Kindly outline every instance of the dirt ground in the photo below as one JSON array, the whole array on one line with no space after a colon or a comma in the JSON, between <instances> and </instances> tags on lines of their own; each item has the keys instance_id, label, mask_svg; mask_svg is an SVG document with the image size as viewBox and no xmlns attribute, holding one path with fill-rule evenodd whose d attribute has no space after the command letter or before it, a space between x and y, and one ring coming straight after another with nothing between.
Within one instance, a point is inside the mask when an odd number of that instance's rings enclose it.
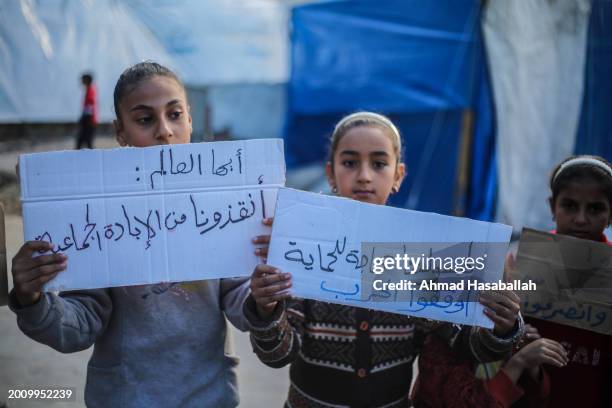
<instances>
[{"instance_id":1,"label":"dirt ground","mask_svg":"<svg viewBox=\"0 0 612 408\"><path fill-rule=\"evenodd\" d=\"M7 400L7 389L57 386L76 387L77 401L64 403L56 402L51 405L55 408L69 408L84 407L83 396L87 361L92 349L72 354L62 354L29 339L19 331L14 314L6 307L0 307L0 408L6 403L10 408L47 406L47 402L37 402L25 400ZM232 329L236 354L240 357L239 374L240 407L279 407L283 404L289 382L287 368L275 370L267 367L260 363L252 351L247 334ZM3 145L0 140L0 200L6 208L7 257L9 264L9 289L13 286L10 274L10 261L23 241L22 220L20 215L19 190L14 171L20 153L73 149L74 140L67 138L47 143ZM113 138L108 135L96 138L96 148L107 148L118 147Z\"/></svg>"}]
</instances>

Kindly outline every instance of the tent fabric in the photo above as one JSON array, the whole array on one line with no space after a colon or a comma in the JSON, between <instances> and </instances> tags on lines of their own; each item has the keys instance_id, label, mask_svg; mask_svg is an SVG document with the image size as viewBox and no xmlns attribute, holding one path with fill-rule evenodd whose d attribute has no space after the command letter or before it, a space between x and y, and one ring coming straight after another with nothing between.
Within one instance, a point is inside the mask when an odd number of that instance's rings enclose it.
<instances>
[{"instance_id":1,"label":"tent fabric","mask_svg":"<svg viewBox=\"0 0 612 408\"><path fill-rule=\"evenodd\" d=\"M612 108L612 51L612 1L595 0L593 4L589 23L587 53L585 72L585 88L579 129L575 145L575 154L594 154L605 157L608 161L612 161L612 116L610 112Z\"/></svg>"},{"instance_id":2,"label":"tent fabric","mask_svg":"<svg viewBox=\"0 0 612 408\"><path fill-rule=\"evenodd\" d=\"M287 5L280 2L264 0L233 1L225 0L92 0L85 2L78 0L14 0L0 4L0 123L57 123L74 122L79 118L83 91L80 85L80 75L85 71L93 71L99 93L100 118L103 123L114 119L112 94L117 78L126 67L144 60L155 60L175 70L188 87L241 84L269 84L274 87L286 82L288 77L288 62ZM264 100L272 92L277 100L283 100L275 89L256 91ZM223 117L229 114L231 106L218 103L217 110ZM284 113L280 110L274 113L281 120Z\"/></svg>"},{"instance_id":3,"label":"tent fabric","mask_svg":"<svg viewBox=\"0 0 612 408\"><path fill-rule=\"evenodd\" d=\"M83 92L80 82L80 75L85 71L91 71L94 75L98 90L100 120L107 123L114 118L112 94L116 80L124 68L136 62L146 59L153 59L174 68L172 60L160 44L141 23L134 19L121 2L106 0L84 2L73 0L37 2L30 0L2 2L0 16L0 123L48 123L77 122L81 112Z\"/></svg>"},{"instance_id":4,"label":"tent fabric","mask_svg":"<svg viewBox=\"0 0 612 408\"><path fill-rule=\"evenodd\" d=\"M486 58L483 51L480 77L480 83L478 84L474 104L475 120L470 165L470 180L465 201L465 217L486 221L493 221L495 217L497 197L497 164L496 145L495 112L489 73L485 62Z\"/></svg>"},{"instance_id":5,"label":"tent fabric","mask_svg":"<svg viewBox=\"0 0 612 408\"><path fill-rule=\"evenodd\" d=\"M586 36L590 5L589 0L563 0L552 2L529 0L518 2L502 0L493 0L488 2L483 23L496 106L497 150L499 178L499 204L496 217L501 221L519 227L551 228L552 224L547 202L548 193L548 175L555 164L572 153L578 124L583 86L583 76L586 52Z\"/></svg>"},{"instance_id":6,"label":"tent fabric","mask_svg":"<svg viewBox=\"0 0 612 408\"><path fill-rule=\"evenodd\" d=\"M387 0L379 2L358 0L353 1L309 5L295 8L292 15L292 42L290 94L290 110L300 114L340 112L355 108L396 112L446 110L462 108L470 105L473 86L472 73L477 62L475 46L479 28L479 1L465 0L460 1L444 0L425 7L420 0Z\"/></svg>"},{"instance_id":7,"label":"tent fabric","mask_svg":"<svg viewBox=\"0 0 612 408\"><path fill-rule=\"evenodd\" d=\"M291 76L288 86L288 113L285 133L287 166L291 168L321 161L326 156L329 137L335 123L345 114L358 110L371 110L387 114L398 126L403 136L407 176L400 192L390 199L392 205L449 214L453 211L458 150L462 116L465 109L483 109L476 116L489 121L476 124L474 154L487 154L494 142L492 108L482 76L486 73L480 29L480 1L443 1L425 7L422 2L389 0L380 2L357 1L320 4L295 8L292 15ZM479 163L472 178L491 180L490 169L495 163L480 157L472 157ZM488 198L473 198L469 214L486 219L491 216L483 202ZM489 194L489 189L472 189L472 194Z\"/></svg>"},{"instance_id":8,"label":"tent fabric","mask_svg":"<svg viewBox=\"0 0 612 408\"><path fill-rule=\"evenodd\" d=\"M132 16L148 27L151 32L178 64L182 79L191 86L203 86L240 83L268 83L272 84L285 83L288 78L288 34L287 30L288 8L281 2L265 0L180 0L176 1L160 0L121 0L132 12Z\"/></svg>"}]
</instances>

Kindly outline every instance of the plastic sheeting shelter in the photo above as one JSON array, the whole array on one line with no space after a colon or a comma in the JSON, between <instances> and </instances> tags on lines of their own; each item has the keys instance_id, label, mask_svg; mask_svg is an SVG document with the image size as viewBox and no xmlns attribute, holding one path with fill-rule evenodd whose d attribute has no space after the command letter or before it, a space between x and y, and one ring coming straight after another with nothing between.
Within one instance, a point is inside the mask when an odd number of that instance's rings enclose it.
<instances>
[{"instance_id":1,"label":"plastic sheeting shelter","mask_svg":"<svg viewBox=\"0 0 612 408\"><path fill-rule=\"evenodd\" d=\"M285 109L285 93L284 86L288 77L288 47L287 6L281 2L265 0L232 1L222 0L131 0L123 1L134 17L147 27L173 59L183 80L189 86L194 130L193 141L201 140L205 130L211 133L228 133L234 138L281 137L283 116Z\"/></svg>"},{"instance_id":2,"label":"plastic sheeting shelter","mask_svg":"<svg viewBox=\"0 0 612 408\"><path fill-rule=\"evenodd\" d=\"M359 110L371 110L386 114L397 124L403 136L407 176L400 192L392 197L392 204L422 210L450 214L457 208L472 218L488 219L492 217L494 190L494 147L492 106L480 30L480 2L473 0L449 0L426 3L416 0L387 0L378 2L360 1L325 3L295 8L292 15L291 76L288 88L288 113L285 139L289 167L320 161L325 157L329 136L335 122L345 114ZM466 110L474 113L473 140L468 161L471 190L456 191L457 184L462 128L466 124Z\"/></svg>"},{"instance_id":3,"label":"plastic sheeting shelter","mask_svg":"<svg viewBox=\"0 0 612 408\"><path fill-rule=\"evenodd\" d=\"M285 96L284 88L288 75L287 5L281 2L262 0L235 1L219 0L92 0L85 2L77 0L47 1L15 0L0 4L0 124L30 123L74 123L79 118L83 91L80 85L80 75L85 71L93 72L98 90L100 121L109 123L114 118L112 92L118 76L126 67L143 60L153 60L168 66L177 72L188 88L194 121L194 140L201 140L207 110L212 123L210 131L230 129L234 137L279 137L281 133Z\"/></svg>"},{"instance_id":4,"label":"plastic sheeting shelter","mask_svg":"<svg viewBox=\"0 0 612 408\"><path fill-rule=\"evenodd\" d=\"M562 0L551 2L536 0L513 1L493 0L488 2L482 23L492 80L496 108L498 168L498 205L496 218L517 228L528 226L549 230L553 225L547 200L549 196L548 176L555 165L572 153L578 127L584 80L588 21L590 6L590 0Z\"/></svg>"},{"instance_id":5,"label":"plastic sheeting shelter","mask_svg":"<svg viewBox=\"0 0 612 408\"><path fill-rule=\"evenodd\" d=\"M109 122L114 118L112 96L114 85L122 70L131 64L147 59L151 59L175 68L172 59L144 25L135 20L128 10L120 1L100 0L85 2L71 0L60 2L54 1L36 2L24 1L3 2L0 6L0 123L57 123L76 122L81 112L83 90L80 83L80 76L85 71L93 72L98 89L100 121Z\"/></svg>"},{"instance_id":6,"label":"plastic sheeting shelter","mask_svg":"<svg viewBox=\"0 0 612 408\"><path fill-rule=\"evenodd\" d=\"M612 2L603 0L595 0L592 7L589 24L585 73L585 85L580 122L575 147L576 154L596 154L605 157L608 161L612 161L612 117L610 113L612 106Z\"/></svg>"}]
</instances>

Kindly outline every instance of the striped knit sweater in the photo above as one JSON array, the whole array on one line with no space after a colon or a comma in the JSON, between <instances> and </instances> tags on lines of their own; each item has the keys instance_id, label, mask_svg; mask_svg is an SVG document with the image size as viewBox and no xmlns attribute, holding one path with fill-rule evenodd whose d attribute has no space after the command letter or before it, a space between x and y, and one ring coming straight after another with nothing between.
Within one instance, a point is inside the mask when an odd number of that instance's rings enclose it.
<instances>
[{"instance_id":1,"label":"striped knit sweater","mask_svg":"<svg viewBox=\"0 0 612 408\"><path fill-rule=\"evenodd\" d=\"M299 408L304 407L326 408L331 407L409 407L408 395L412 377L412 363L419 352L425 336L433 331L456 350L476 362L498 360L505 357L511 350L513 339L501 339L494 336L490 330L466 327L394 314L310 300L293 300L287 304L279 304L271 321L263 322L258 317L254 301L250 296L245 303L245 314L251 325L251 342L255 352L263 363L272 367L281 367L291 363L290 376L291 383L285 407Z\"/></svg>"}]
</instances>

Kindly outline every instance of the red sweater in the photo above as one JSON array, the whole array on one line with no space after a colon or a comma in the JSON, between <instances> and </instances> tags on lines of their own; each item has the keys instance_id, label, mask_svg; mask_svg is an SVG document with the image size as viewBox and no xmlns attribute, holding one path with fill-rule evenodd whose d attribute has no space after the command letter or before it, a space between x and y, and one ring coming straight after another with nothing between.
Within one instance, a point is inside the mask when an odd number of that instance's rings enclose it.
<instances>
[{"instance_id":1,"label":"red sweater","mask_svg":"<svg viewBox=\"0 0 612 408\"><path fill-rule=\"evenodd\" d=\"M524 319L537 328L541 336L558 341L568 350L570 363L562 368L546 365L544 369L550 377L551 384L550 407L612 407L612 337L597 333L552 322L531 318Z\"/></svg>"},{"instance_id":2,"label":"red sweater","mask_svg":"<svg viewBox=\"0 0 612 408\"><path fill-rule=\"evenodd\" d=\"M526 322L538 328L540 335L560 342L568 349L570 362L566 367L558 368L548 365L543 368L542 383L536 383L526 374L522 375L517 384L513 384L502 369L491 380L480 380L475 378L473 365L453 352L434 336L428 336L419 359L419 373L412 396L416 407L486 407L497 408L514 406L535 407L549 406L554 407L612 407L612 337L543 320L526 318ZM600 241L610 243L603 234Z\"/></svg>"},{"instance_id":3,"label":"red sweater","mask_svg":"<svg viewBox=\"0 0 612 408\"><path fill-rule=\"evenodd\" d=\"M542 381L536 384L525 372L515 385L502 369L491 380L482 380L475 377L473 365L453 351L435 335L429 335L426 340L421 354L419 358L419 374L412 395L414 406L418 408L435 408L439 407L460 408L476 407L484 408L531 407L541 407L546 406L550 388L548 376L544 373Z\"/></svg>"},{"instance_id":4,"label":"red sweater","mask_svg":"<svg viewBox=\"0 0 612 408\"><path fill-rule=\"evenodd\" d=\"M586 407L612 407L612 337L606 335L535 318L525 318L526 322L536 327L542 337L550 338L559 342L568 350L570 363L565 367L559 368L548 365L544 368L550 374L551 384L550 406L555 407L569 406ZM600 241L612 245L603 234Z\"/></svg>"},{"instance_id":5,"label":"red sweater","mask_svg":"<svg viewBox=\"0 0 612 408\"><path fill-rule=\"evenodd\" d=\"M98 123L97 93L94 83L87 86L83 103L83 115L91 115L92 119L92 124L94 125Z\"/></svg>"}]
</instances>

